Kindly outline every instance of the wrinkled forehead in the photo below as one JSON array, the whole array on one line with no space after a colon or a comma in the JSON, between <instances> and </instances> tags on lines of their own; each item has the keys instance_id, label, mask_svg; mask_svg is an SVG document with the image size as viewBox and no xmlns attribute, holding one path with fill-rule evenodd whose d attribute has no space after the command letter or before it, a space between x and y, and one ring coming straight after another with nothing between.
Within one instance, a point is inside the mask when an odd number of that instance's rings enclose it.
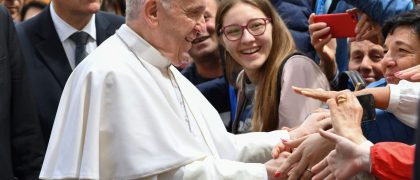
<instances>
[{"instance_id":1,"label":"wrinkled forehead","mask_svg":"<svg viewBox=\"0 0 420 180\"><path fill-rule=\"evenodd\" d=\"M168 2L173 5L177 5L177 6L186 8L187 7L192 7L203 6L205 7L207 3L208 0L165 0Z\"/></svg>"},{"instance_id":2,"label":"wrinkled forehead","mask_svg":"<svg viewBox=\"0 0 420 180\"><path fill-rule=\"evenodd\" d=\"M364 40L362 41L355 41L351 42L351 51L359 50L363 50L361 49L368 51L373 50L377 50L382 51L383 49L381 45L374 43L368 40Z\"/></svg>"}]
</instances>

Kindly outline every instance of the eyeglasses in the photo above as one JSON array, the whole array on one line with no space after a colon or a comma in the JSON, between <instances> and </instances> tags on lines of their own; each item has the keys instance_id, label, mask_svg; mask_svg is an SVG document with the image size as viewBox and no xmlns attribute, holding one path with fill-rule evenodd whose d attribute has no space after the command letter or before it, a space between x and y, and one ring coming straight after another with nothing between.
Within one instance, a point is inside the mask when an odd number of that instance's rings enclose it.
<instances>
[{"instance_id":1,"label":"eyeglasses","mask_svg":"<svg viewBox=\"0 0 420 180\"><path fill-rule=\"evenodd\" d=\"M248 23L244 26L243 26L236 24L225 26L220 29L220 33L223 33L227 39L231 41L235 41L241 39L242 36L245 28L248 32L254 36L258 36L262 35L265 31L266 30L266 26L270 21L271 23L271 18L256 18L248 21Z\"/></svg>"}]
</instances>

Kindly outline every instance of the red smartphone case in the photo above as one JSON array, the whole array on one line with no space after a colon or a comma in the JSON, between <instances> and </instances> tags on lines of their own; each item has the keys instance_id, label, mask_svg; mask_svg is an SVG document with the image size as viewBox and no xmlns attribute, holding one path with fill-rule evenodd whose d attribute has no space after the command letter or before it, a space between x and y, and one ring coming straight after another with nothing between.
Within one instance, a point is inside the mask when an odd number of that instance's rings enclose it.
<instances>
[{"instance_id":1,"label":"red smartphone case","mask_svg":"<svg viewBox=\"0 0 420 180\"><path fill-rule=\"evenodd\" d=\"M350 13L337 13L335 14L328 14L316 15L314 18L314 22L324 22L331 28L330 32L331 32L333 38L337 38L354 37L356 36L355 29L357 25L358 21L358 18L356 14Z\"/></svg>"}]
</instances>

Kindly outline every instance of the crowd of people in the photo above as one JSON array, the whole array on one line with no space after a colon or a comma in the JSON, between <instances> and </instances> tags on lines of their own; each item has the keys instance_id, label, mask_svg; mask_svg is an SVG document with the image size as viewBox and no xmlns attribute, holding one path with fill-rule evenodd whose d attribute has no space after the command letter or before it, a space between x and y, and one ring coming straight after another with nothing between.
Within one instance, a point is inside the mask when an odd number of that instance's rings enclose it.
<instances>
[{"instance_id":1,"label":"crowd of people","mask_svg":"<svg viewBox=\"0 0 420 180\"><path fill-rule=\"evenodd\" d=\"M417 1L406 0L132 0L0 0L0 102L1 142L0 149L0 179L353 179L415 179L420 177L419 152L415 144L420 141L420 133L415 135L419 125L420 79L420 12ZM354 37L335 38L331 33L331 24L315 21L316 15L347 12L358 16ZM358 81L341 78L352 72Z\"/></svg>"}]
</instances>

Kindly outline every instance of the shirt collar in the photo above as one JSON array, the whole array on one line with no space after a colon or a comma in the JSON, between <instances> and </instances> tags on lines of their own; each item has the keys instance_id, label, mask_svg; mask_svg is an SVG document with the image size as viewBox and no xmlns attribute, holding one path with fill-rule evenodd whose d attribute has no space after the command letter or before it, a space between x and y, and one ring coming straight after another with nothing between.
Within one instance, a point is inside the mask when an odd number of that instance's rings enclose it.
<instances>
[{"instance_id":1,"label":"shirt collar","mask_svg":"<svg viewBox=\"0 0 420 180\"><path fill-rule=\"evenodd\" d=\"M54 7L53 6L53 2L51 2L50 5L50 9L52 20L59 37L61 42L63 42L69 38L73 33L78 32L78 30L73 27L66 22L61 18L58 15L55 11ZM91 38L93 38L96 42L96 33L95 18L95 14L93 14L93 15L88 23L81 31L83 31L89 34Z\"/></svg>"},{"instance_id":2,"label":"shirt collar","mask_svg":"<svg viewBox=\"0 0 420 180\"><path fill-rule=\"evenodd\" d=\"M141 37L129 27L126 25L124 23L116 33L121 39L136 56L159 69L163 70L167 69L170 65L171 64L169 60L165 57L156 49L145 40Z\"/></svg>"}]
</instances>

